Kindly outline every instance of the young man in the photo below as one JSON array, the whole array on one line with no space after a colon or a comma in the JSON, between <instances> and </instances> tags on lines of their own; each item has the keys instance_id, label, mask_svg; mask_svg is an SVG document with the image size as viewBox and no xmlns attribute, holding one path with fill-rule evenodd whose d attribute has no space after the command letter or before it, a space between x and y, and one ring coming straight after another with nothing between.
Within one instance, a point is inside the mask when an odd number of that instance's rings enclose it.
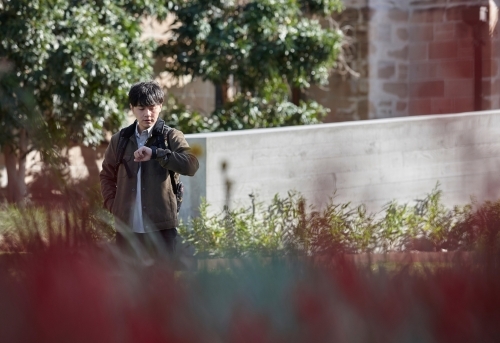
<instances>
[{"instance_id":1,"label":"young man","mask_svg":"<svg viewBox=\"0 0 500 343\"><path fill-rule=\"evenodd\" d=\"M160 242L168 253L173 253L175 246L176 228L178 224L176 195L173 190L169 170L174 171L178 180L178 174L193 176L199 167L198 160L191 152L182 132L172 129L169 133L163 120L158 118L164 99L164 94L158 83L151 81L135 83L129 91L129 105L137 121L124 130L131 136L122 140L121 146L125 145L124 149L119 149L120 132L114 134L106 150L100 174L101 190L105 207L114 215L117 232L117 245L124 247L135 238L142 242L149 241ZM120 150L123 150L123 158L118 162Z\"/></svg>"}]
</instances>

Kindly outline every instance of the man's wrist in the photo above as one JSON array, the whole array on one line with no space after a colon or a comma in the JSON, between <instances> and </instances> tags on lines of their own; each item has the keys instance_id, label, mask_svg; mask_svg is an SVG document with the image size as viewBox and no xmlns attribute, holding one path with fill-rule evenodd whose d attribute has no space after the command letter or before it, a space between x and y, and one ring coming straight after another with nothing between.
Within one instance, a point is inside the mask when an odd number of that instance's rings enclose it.
<instances>
[{"instance_id":1,"label":"man's wrist","mask_svg":"<svg viewBox=\"0 0 500 343\"><path fill-rule=\"evenodd\" d=\"M151 146L152 153L151 158L153 160L157 158L157 147L155 146Z\"/></svg>"}]
</instances>

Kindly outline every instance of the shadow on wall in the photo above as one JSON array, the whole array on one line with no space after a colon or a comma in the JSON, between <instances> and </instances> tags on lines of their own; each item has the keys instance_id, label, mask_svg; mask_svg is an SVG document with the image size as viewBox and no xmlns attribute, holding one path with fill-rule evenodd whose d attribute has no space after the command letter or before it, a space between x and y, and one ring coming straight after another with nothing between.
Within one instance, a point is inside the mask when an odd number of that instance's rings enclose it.
<instances>
[{"instance_id":1,"label":"shadow on wall","mask_svg":"<svg viewBox=\"0 0 500 343\"><path fill-rule=\"evenodd\" d=\"M99 174L100 170L99 166L103 156L106 146L101 146L96 148L81 146L71 148L67 152L64 166L51 166L39 161L34 162L40 165L40 169L36 171L31 170L28 175L31 180L28 184L28 193L31 200L36 203L41 205L62 203L66 200L65 195L67 188L84 194L89 193L94 193L99 186Z\"/></svg>"},{"instance_id":2,"label":"shadow on wall","mask_svg":"<svg viewBox=\"0 0 500 343\"><path fill-rule=\"evenodd\" d=\"M495 142L495 129L498 125L495 114L477 115L473 113L410 119L408 123L402 119L383 121L379 120L363 125L351 126L351 133L347 134L340 129L331 131L338 138L334 143L336 152L323 159L311 159L315 173L312 177L313 181L304 181L310 187L304 187L306 198L315 205L323 206L330 196L335 196L334 201L341 203L352 201L353 205L365 204L370 212L379 212L391 199L403 202L412 202L426 195L439 183L443 191L443 201L450 207L470 203L472 197L480 203L489 200L497 200L500 194L498 175L500 171L500 143Z\"/></svg>"}]
</instances>

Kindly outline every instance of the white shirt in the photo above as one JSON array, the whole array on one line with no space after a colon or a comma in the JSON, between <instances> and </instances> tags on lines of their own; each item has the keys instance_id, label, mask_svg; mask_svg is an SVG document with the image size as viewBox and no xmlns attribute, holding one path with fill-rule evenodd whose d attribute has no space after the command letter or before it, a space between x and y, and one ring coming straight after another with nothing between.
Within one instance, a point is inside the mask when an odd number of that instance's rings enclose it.
<instances>
[{"instance_id":1,"label":"white shirt","mask_svg":"<svg viewBox=\"0 0 500 343\"><path fill-rule=\"evenodd\" d=\"M141 233L145 233L143 221L142 202L141 195L142 191L141 184L141 163L139 163L139 167L137 175L136 200L133 209L132 219L131 224L133 232ZM136 125L136 130L135 135L138 147L141 148L145 143L148 138L152 136L152 127L146 130L143 130L141 134L139 134L138 129L138 125Z\"/></svg>"}]
</instances>

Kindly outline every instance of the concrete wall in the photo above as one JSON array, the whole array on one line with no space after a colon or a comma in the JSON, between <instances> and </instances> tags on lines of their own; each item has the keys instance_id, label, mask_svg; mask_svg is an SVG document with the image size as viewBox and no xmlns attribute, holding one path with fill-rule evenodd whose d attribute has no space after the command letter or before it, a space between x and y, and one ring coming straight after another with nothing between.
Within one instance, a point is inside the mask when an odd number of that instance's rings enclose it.
<instances>
[{"instance_id":1,"label":"concrete wall","mask_svg":"<svg viewBox=\"0 0 500 343\"><path fill-rule=\"evenodd\" d=\"M185 219L191 215L196 215L201 196L205 197L215 210L221 210L227 199L226 178L232 183L229 206L250 205L249 193L257 194L259 200L267 202L277 193L284 195L290 190L299 190L313 205L322 206L335 194L335 202L364 203L371 212L380 211L384 204L394 199L403 202L410 202L429 193L439 181L444 203L448 206L469 203L471 195L479 200L498 199L500 193L500 110L483 112L384 119L271 129L259 129L233 132L187 135L188 142L200 152L201 169L195 177L184 179L187 194L181 215ZM226 172L220 167L226 163Z\"/></svg>"}]
</instances>

